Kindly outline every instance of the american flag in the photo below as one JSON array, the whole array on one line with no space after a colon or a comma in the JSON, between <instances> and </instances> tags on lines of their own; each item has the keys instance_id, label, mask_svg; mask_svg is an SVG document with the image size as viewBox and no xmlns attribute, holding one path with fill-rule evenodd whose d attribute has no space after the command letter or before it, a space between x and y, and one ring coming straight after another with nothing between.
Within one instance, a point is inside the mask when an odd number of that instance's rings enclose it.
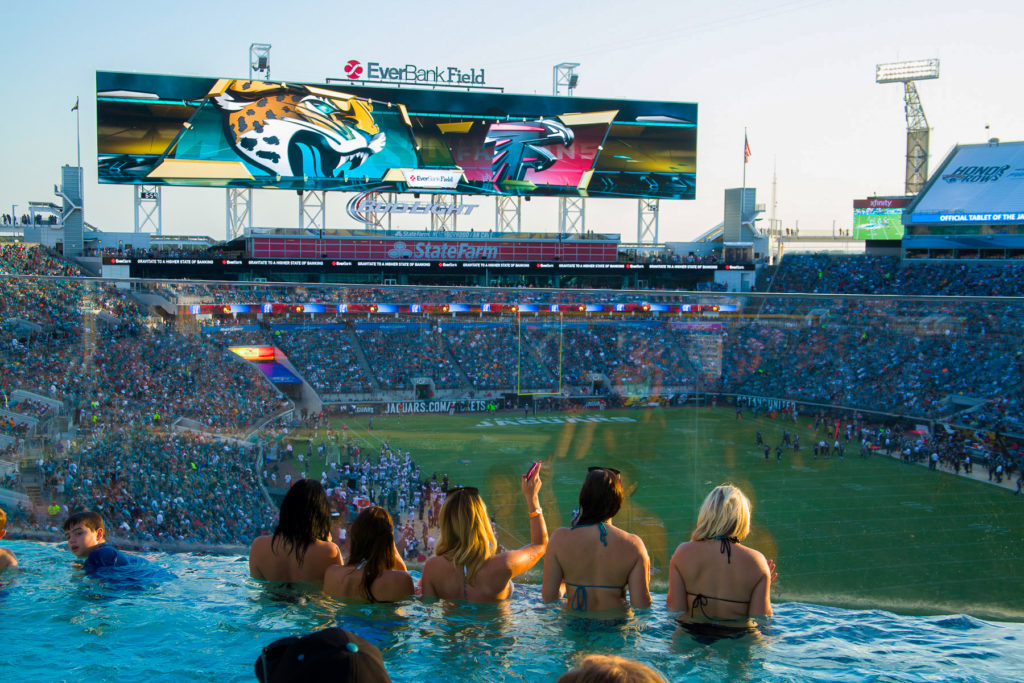
<instances>
[{"instance_id":1,"label":"american flag","mask_svg":"<svg viewBox=\"0 0 1024 683\"><path fill-rule=\"evenodd\" d=\"M748 163L751 155L751 151L747 137L745 132L744 145L744 164Z\"/></svg>"}]
</instances>

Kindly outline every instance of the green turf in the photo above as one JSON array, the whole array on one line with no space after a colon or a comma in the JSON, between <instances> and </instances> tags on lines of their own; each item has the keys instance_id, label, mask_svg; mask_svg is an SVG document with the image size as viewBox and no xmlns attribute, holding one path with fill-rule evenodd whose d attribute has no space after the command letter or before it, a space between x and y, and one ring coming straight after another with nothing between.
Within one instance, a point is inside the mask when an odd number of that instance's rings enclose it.
<instances>
[{"instance_id":1,"label":"green turf","mask_svg":"<svg viewBox=\"0 0 1024 683\"><path fill-rule=\"evenodd\" d=\"M521 544L528 536L527 510L519 491L520 476L534 459L544 460L542 502L549 528L568 524L587 465L605 465L620 468L629 498L614 523L644 538L652 558L652 584L663 592L668 559L677 544L688 538L704 495L715 485L730 481L746 491L754 503L754 527L747 543L777 561L781 580L774 598L917 613L968 613L990 618L1024 619L1024 599L1018 587L1024 572L1024 499L1003 488L879 456L862 459L852 441L845 459L813 460L810 446L814 432L805 421L796 426L803 445L798 453L786 448L782 461L764 460L763 450L753 444L757 429L774 448L784 430L794 431L793 422L748 416L738 421L731 409L684 408L586 413L574 417L629 418L631 422L521 423L523 414L374 418L374 431L367 431L365 418L348 422L350 435L374 450L385 437L396 447L410 450L424 471L448 472L453 484L478 485L500 527L500 539L507 547ZM539 417L563 420L559 413Z\"/></svg>"}]
</instances>

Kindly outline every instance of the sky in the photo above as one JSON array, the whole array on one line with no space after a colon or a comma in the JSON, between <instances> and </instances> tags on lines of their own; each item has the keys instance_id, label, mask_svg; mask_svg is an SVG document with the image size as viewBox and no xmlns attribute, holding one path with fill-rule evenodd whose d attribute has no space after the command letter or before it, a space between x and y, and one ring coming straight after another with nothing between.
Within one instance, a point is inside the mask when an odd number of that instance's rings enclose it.
<instances>
[{"instance_id":1,"label":"sky","mask_svg":"<svg viewBox=\"0 0 1024 683\"><path fill-rule=\"evenodd\" d=\"M1009 2L791 0L780 2L608 2L525 4L477 1L351 3L182 0L171 3L4 1L5 28L0 53L8 74L0 83L0 210L23 213L29 200L53 201L61 165L76 163L76 98L81 98L80 117L86 220L108 231L133 231L133 189L96 183L96 70L246 78L250 42L271 43L271 79L313 83L340 76L347 61L485 68L488 82L510 93L551 94L552 67L559 62L580 62L577 96L697 102L698 106L697 199L661 202L659 242L693 239L723 220L724 189L742 185L744 128L752 150L745 177L771 215L773 178L776 174L776 219L807 234L851 227L853 198L903 193L906 137L902 84L875 84L875 64L913 59L940 58L941 78L916 84L931 129L930 168L933 172L954 144L1024 139L1024 55L1020 5ZM163 196L163 234L225 236L225 195L222 189L165 188ZM589 199L586 206L586 229L637 240L636 200ZM297 227L299 210L295 192L260 190L254 196L254 225ZM523 230L547 232L557 229L557 200L536 200L523 205ZM358 227L343 211L350 194L328 193L327 228ZM493 199L477 198L479 219L459 223L459 229L493 229ZM410 229L427 227L409 215L395 226Z\"/></svg>"}]
</instances>

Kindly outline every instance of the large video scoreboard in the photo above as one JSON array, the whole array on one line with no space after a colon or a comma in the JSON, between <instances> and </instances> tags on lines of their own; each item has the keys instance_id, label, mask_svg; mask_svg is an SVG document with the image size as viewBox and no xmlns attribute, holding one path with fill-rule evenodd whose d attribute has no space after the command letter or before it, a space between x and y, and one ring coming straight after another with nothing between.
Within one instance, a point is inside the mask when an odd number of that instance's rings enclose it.
<instances>
[{"instance_id":1,"label":"large video scoreboard","mask_svg":"<svg viewBox=\"0 0 1024 683\"><path fill-rule=\"evenodd\" d=\"M623 100L371 87L343 84L316 84L97 72L98 180L107 183L319 190L451 193L482 195L567 196L691 199L695 197L697 104L691 103Z\"/></svg>"}]
</instances>

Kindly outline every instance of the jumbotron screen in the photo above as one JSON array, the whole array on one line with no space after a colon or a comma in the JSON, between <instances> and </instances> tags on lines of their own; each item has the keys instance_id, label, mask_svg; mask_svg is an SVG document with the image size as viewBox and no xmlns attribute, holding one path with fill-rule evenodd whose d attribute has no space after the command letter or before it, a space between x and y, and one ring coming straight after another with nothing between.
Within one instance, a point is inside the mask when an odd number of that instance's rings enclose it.
<instances>
[{"instance_id":1,"label":"jumbotron screen","mask_svg":"<svg viewBox=\"0 0 1024 683\"><path fill-rule=\"evenodd\" d=\"M323 85L97 71L98 179L103 183L324 190L453 193L480 195L572 196L684 199L695 198L697 104L685 103L367 87L344 84Z\"/></svg>"},{"instance_id":2,"label":"jumbotron screen","mask_svg":"<svg viewBox=\"0 0 1024 683\"><path fill-rule=\"evenodd\" d=\"M913 197L899 196L891 197L874 197L866 199L854 200L853 213L853 227L852 238L868 240L898 240L904 237L904 227L902 221L903 209L908 206Z\"/></svg>"}]
</instances>

